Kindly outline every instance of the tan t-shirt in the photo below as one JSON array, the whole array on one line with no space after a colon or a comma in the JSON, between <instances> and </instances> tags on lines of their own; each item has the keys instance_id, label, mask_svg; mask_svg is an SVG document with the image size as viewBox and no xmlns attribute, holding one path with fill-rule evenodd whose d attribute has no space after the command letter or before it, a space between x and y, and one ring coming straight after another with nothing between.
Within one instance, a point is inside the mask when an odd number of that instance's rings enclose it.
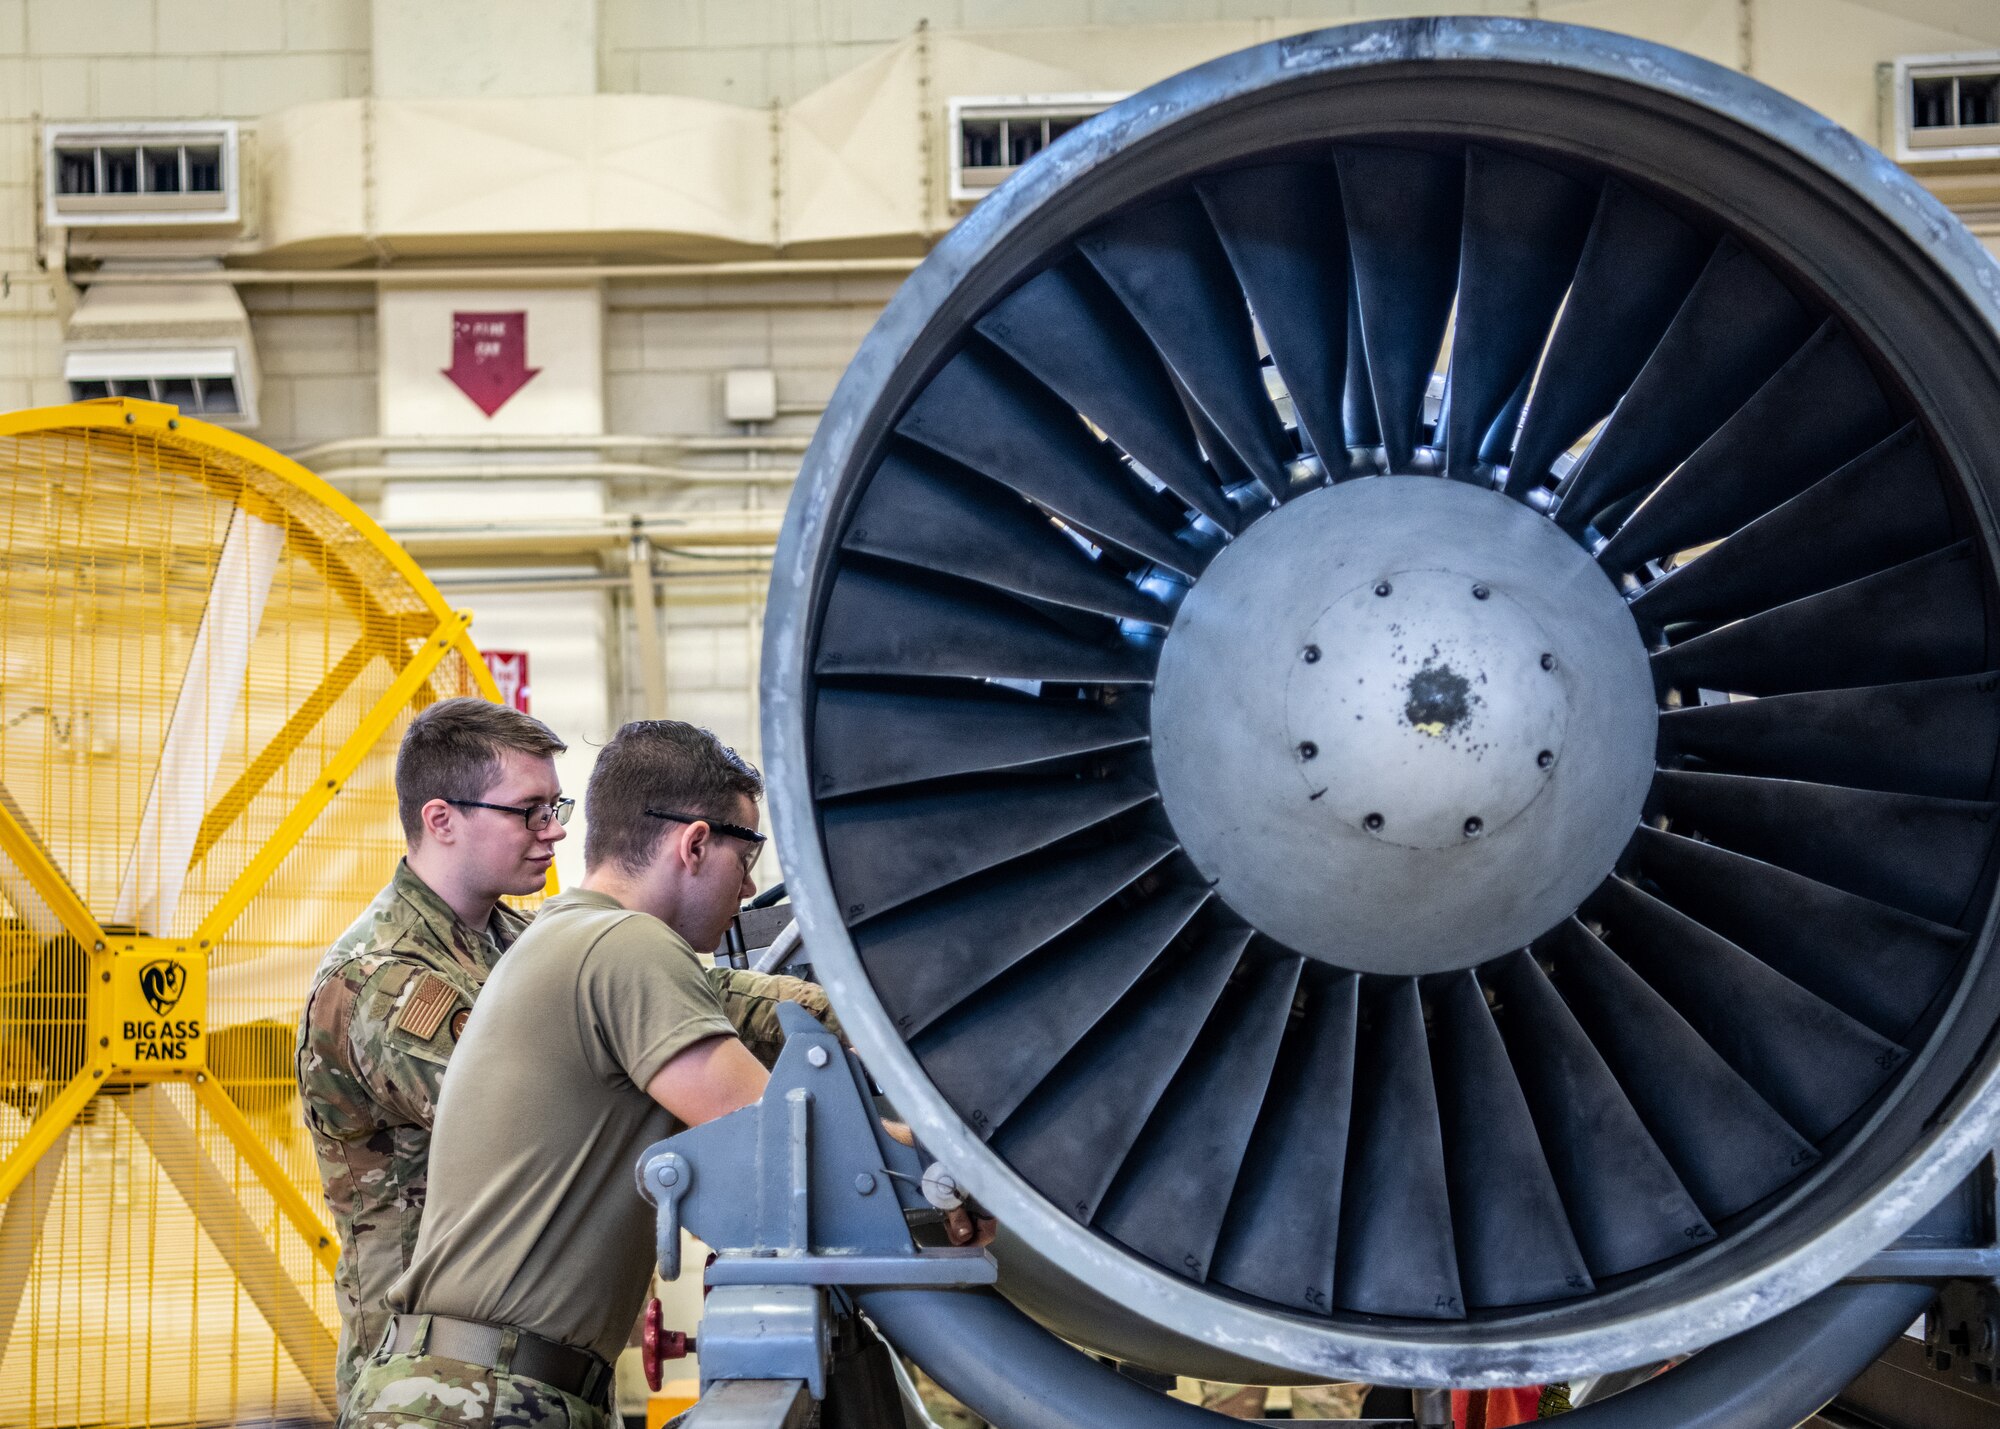
<instances>
[{"instance_id":1,"label":"tan t-shirt","mask_svg":"<svg viewBox=\"0 0 2000 1429\"><path fill-rule=\"evenodd\" d=\"M663 1065L700 1040L736 1035L690 946L657 918L622 908L608 896L579 889L550 900L489 977L445 1078L432 1134L427 1205L409 1268L388 1294L392 1308L517 1326L612 1359L624 1344L640 1309L653 1263L654 1211L637 1191L634 1167L646 1146L682 1128L642 1090Z\"/></svg>"}]
</instances>

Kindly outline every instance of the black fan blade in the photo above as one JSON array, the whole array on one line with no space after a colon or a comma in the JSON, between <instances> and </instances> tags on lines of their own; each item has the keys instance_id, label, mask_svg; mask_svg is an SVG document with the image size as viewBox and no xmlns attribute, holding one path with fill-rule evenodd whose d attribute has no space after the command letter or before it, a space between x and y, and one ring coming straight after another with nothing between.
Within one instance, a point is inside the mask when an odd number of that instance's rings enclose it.
<instances>
[{"instance_id":1,"label":"black fan blade","mask_svg":"<svg viewBox=\"0 0 2000 1429\"><path fill-rule=\"evenodd\" d=\"M980 477L947 471L935 457L914 451L887 455L872 478L842 540L845 548L976 582L1013 594L1096 614L1166 627L1172 612L1107 564L1097 562L1032 504Z\"/></svg>"},{"instance_id":2,"label":"black fan blade","mask_svg":"<svg viewBox=\"0 0 2000 1429\"><path fill-rule=\"evenodd\" d=\"M1178 846L1164 838L1140 835L1083 851L1059 849L959 883L949 891L871 921L854 931L854 941L868 976L901 1035L908 1039L1008 968L1068 930L1162 863Z\"/></svg>"},{"instance_id":3,"label":"black fan blade","mask_svg":"<svg viewBox=\"0 0 2000 1429\"><path fill-rule=\"evenodd\" d=\"M1467 152L1458 305L1448 370L1449 408L1444 439L1447 475L1462 480L1474 478L1483 442L1531 376L1577 266L1596 198L1595 191L1540 164L1499 151L1472 145Z\"/></svg>"},{"instance_id":4,"label":"black fan blade","mask_svg":"<svg viewBox=\"0 0 2000 1429\"><path fill-rule=\"evenodd\" d=\"M1373 145L1341 144L1334 149L1376 418L1392 472L1408 472L1421 437L1422 405L1435 370L1457 290L1461 219L1465 182L1462 154Z\"/></svg>"},{"instance_id":5,"label":"black fan blade","mask_svg":"<svg viewBox=\"0 0 2000 1429\"><path fill-rule=\"evenodd\" d=\"M1190 195L1127 213L1089 230L1077 245L1149 335L1184 386L1240 458L1274 497L1283 497L1289 484L1285 468L1293 448L1264 386L1248 307L1225 253L1199 201Z\"/></svg>"},{"instance_id":6,"label":"black fan blade","mask_svg":"<svg viewBox=\"0 0 2000 1429\"><path fill-rule=\"evenodd\" d=\"M1103 443L1093 437L1077 412L996 354L972 345L952 359L928 384L898 425L899 433L1010 488L1101 540L1187 575L1198 573L1194 549L1175 539L1158 510L1148 506L1140 482Z\"/></svg>"},{"instance_id":7,"label":"black fan blade","mask_svg":"<svg viewBox=\"0 0 2000 1429\"><path fill-rule=\"evenodd\" d=\"M1033 700L996 690L989 696L941 697L867 690L826 688L819 693L814 715L814 793L823 799L963 774L1023 768L1067 757L1110 750L1145 741L1147 732L1135 717L1085 700Z\"/></svg>"},{"instance_id":8,"label":"black fan blade","mask_svg":"<svg viewBox=\"0 0 2000 1429\"><path fill-rule=\"evenodd\" d=\"M1814 1148L1733 1068L1671 1004L1573 918L1551 933L1541 950L1553 958L1562 993L1686 1187L1712 1220L1734 1215L1793 1180L1820 1157Z\"/></svg>"},{"instance_id":9,"label":"black fan blade","mask_svg":"<svg viewBox=\"0 0 2000 1429\"><path fill-rule=\"evenodd\" d=\"M1336 1306L1352 1311L1438 1319L1462 1319L1465 1310L1456 1260L1443 1145L1422 1008L1415 979L1397 979L1375 995L1364 1024L1356 1078L1334 1285Z\"/></svg>"},{"instance_id":10,"label":"black fan blade","mask_svg":"<svg viewBox=\"0 0 2000 1429\"><path fill-rule=\"evenodd\" d=\"M1287 164L1235 170L1198 181L1195 185L1245 292L1311 446L1334 474L1344 470L1346 438L1341 408L1346 369L1348 259L1334 171L1325 165Z\"/></svg>"},{"instance_id":11,"label":"black fan blade","mask_svg":"<svg viewBox=\"0 0 2000 1429\"><path fill-rule=\"evenodd\" d=\"M1500 1026L1569 1215L1570 1224L1593 1276L1600 1279L1648 1265L1712 1240L1715 1234L1581 1027L1530 955L1516 952L1490 966L1501 999Z\"/></svg>"},{"instance_id":12,"label":"black fan blade","mask_svg":"<svg viewBox=\"0 0 2000 1429\"><path fill-rule=\"evenodd\" d=\"M1618 531L1598 557L1609 570L1634 570L1652 559L1730 535L1747 522L1787 501L1889 435L1897 425L1884 392L1859 350L1831 318L1712 436L1701 445Z\"/></svg>"},{"instance_id":13,"label":"black fan blade","mask_svg":"<svg viewBox=\"0 0 2000 1429\"><path fill-rule=\"evenodd\" d=\"M1038 780L1019 776L953 792L874 796L828 807L822 819L832 881L850 924L984 870L1037 850L1157 797L1151 786L1131 777L1090 780L1061 777Z\"/></svg>"},{"instance_id":14,"label":"black fan blade","mask_svg":"<svg viewBox=\"0 0 2000 1429\"><path fill-rule=\"evenodd\" d=\"M1635 844L1639 870L1670 903L1880 1034L1900 1042L1944 987L1966 941L1964 933L1726 849L1642 826Z\"/></svg>"},{"instance_id":15,"label":"black fan blade","mask_svg":"<svg viewBox=\"0 0 2000 1429\"><path fill-rule=\"evenodd\" d=\"M1907 1055L1903 1048L1876 1034L1693 919L1621 879L1612 878L1585 903L1587 913L1603 920L1616 953L1680 1012L1743 1078L1793 1126L1815 1143L1830 1134L1875 1092ZM1660 1094L1685 1094L1685 1088L1660 1088Z\"/></svg>"},{"instance_id":16,"label":"black fan blade","mask_svg":"<svg viewBox=\"0 0 2000 1429\"><path fill-rule=\"evenodd\" d=\"M980 1135L990 1135L1129 990L1184 929L1208 899L1208 890L1198 885L1168 884L1139 906L1111 909L1085 929L1041 951L980 991L911 1044L927 1074Z\"/></svg>"},{"instance_id":17,"label":"black fan blade","mask_svg":"<svg viewBox=\"0 0 2000 1429\"><path fill-rule=\"evenodd\" d=\"M1725 237L1654 351L1583 460L1564 478L1557 518L1567 529L1579 529L1606 507L1666 476L1748 401L1811 334L1812 320L1801 303L1761 261Z\"/></svg>"},{"instance_id":18,"label":"black fan blade","mask_svg":"<svg viewBox=\"0 0 2000 1429\"><path fill-rule=\"evenodd\" d=\"M1439 1092L1459 1272L1468 1306L1479 1309L1569 1298L1593 1287L1539 1140L1533 1119L1475 974L1465 971L1441 977L1432 985Z\"/></svg>"},{"instance_id":19,"label":"black fan blade","mask_svg":"<svg viewBox=\"0 0 2000 1429\"><path fill-rule=\"evenodd\" d=\"M1002 1125L992 1138L996 1150L1054 1204L1087 1224L1206 1023L1251 935L1247 929L1220 929L1168 965L1156 966L1131 993Z\"/></svg>"},{"instance_id":20,"label":"black fan blade","mask_svg":"<svg viewBox=\"0 0 2000 1429\"><path fill-rule=\"evenodd\" d=\"M1031 679L1078 683L1151 683L1150 660L1119 640L1115 627L1106 625L1107 639L1101 644L1081 640L1019 603L963 586L962 593L908 582L850 565L838 574L828 605L815 667L819 674Z\"/></svg>"},{"instance_id":21,"label":"black fan blade","mask_svg":"<svg viewBox=\"0 0 2000 1429\"><path fill-rule=\"evenodd\" d=\"M1309 976L1306 1013L1288 1035L1238 1186L1209 1278L1247 1294L1325 1315L1331 1307L1354 1072L1358 975L1342 973Z\"/></svg>"},{"instance_id":22,"label":"black fan blade","mask_svg":"<svg viewBox=\"0 0 2000 1429\"><path fill-rule=\"evenodd\" d=\"M1986 673L1945 679L1773 696L1662 712L1659 729L1660 758L1694 758L1711 770L1952 799L1979 799L1990 791L2000 739L2000 674Z\"/></svg>"},{"instance_id":23,"label":"black fan blade","mask_svg":"<svg viewBox=\"0 0 2000 1429\"><path fill-rule=\"evenodd\" d=\"M1951 517L1929 448L1919 428L1911 424L1801 494L1758 519L1700 557L1657 580L1632 602L1635 616L1655 624L1745 615L1852 581L1946 546L1952 539Z\"/></svg>"},{"instance_id":24,"label":"black fan blade","mask_svg":"<svg viewBox=\"0 0 2000 1429\"><path fill-rule=\"evenodd\" d=\"M1102 1231L1165 1267L1197 1281L1206 1280L1216 1244L1265 1097L1293 1003L1303 960L1287 955L1254 961L1226 992L1151 1118L1106 1197L1096 1221Z\"/></svg>"},{"instance_id":25,"label":"black fan blade","mask_svg":"<svg viewBox=\"0 0 2000 1429\"><path fill-rule=\"evenodd\" d=\"M1518 495L1545 481L1555 460L1611 411L1646 362L1694 284L1712 245L1676 216L1618 181L1604 184L1568 296L1542 362L1510 462L1508 492Z\"/></svg>"},{"instance_id":26,"label":"black fan blade","mask_svg":"<svg viewBox=\"0 0 2000 1429\"><path fill-rule=\"evenodd\" d=\"M1518 384L1502 410L1482 438L1477 456L1478 460L1494 466L1504 466L1509 462L1513 445L1523 417L1534 374L1532 367Z\"/></svg>"},{"instance_id":27,"label":"black fan blade","mask_svg":"<svg viewBox=\"0 0 2000 1429\"><path fill-rule=\"evenodd\" d=\"M1864 791L1803 782L1666 770L1655 779L1656 795L1675 832L1698 835L1735 851L1936 922L1957 925L1975 889L1991 842L1996 804Z\"/></svg>"},{"instance_id":28,"label":"black fan blade","mask_svg":"<svg viewBox=\"0 0 2000 1429\"><path fill-rule=\"evenodd\" d=\"M1376 413L1372 381L1367 361L1356 279L1350 264L1347 312L1346 362L1342 400L1343 423L1349 447L1367 449L1381 447L1381 427ZM1335 469L1335 480L1343 475Z\"/></svg>"},{"instance_id":29,"label":"black fan blade","mask_svg":"<svg viewBox=\"0 0 2000 1429\"><path fill-rule=\"evenodd\" d=\"M1974 673L1987 669L1987 634L1981 562L1969 541L1718 628L1651 657L1659 688L1703 689L1760 695L1916 681Z\"/></svg>"},{"instance_id":30,"label":"black fan blade","mask_svg":"<svg viewBox=\"0 0 2000 1429\"><path fill-rule=\"evenodd\" d=\"M1073 259L1030 280L977 323L980 332L1101 429L1128 454L1190 506L1228 530L1236 530L1237 515L1208 473L1169 376L1150 341L1084 260Z\"/></svg>"}]
</instances>

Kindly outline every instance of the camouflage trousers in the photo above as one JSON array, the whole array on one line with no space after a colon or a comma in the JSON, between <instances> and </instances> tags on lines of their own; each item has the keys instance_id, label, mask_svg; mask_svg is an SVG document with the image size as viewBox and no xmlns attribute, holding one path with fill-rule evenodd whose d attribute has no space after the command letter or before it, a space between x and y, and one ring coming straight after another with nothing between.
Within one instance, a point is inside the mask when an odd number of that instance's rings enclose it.
<instances>
[{"instance_id":1,"label":"camouflage trousers","mask_svg":"<svg viewBox=\"0 0 2000 1429\"><path fill-rule=\"evenodd\" d=\"M383 1355L378 1353L364 1364L343 1405L338 1429L499 1429L613 1429L611 1412L540 1381L457 1360L425 1355Z\"/></svg>"},{"instance_id":2,"label":"camouflage trousers","mask_svg":"<svg viewBox=\"0 0 2000 1429\"><path fill-rule=\"evenodd\" d=\"M1324 1420L1357 1419L1368 1388L1365 1384L1340 1383L1296 1387L1290 1390L1291 1418ZM1198 1380L1201 1405L1229 1418L1255 1419L1265 1416L1269 1391L1262 1386L1241 1386Z\"/></svg>"}]
</instances>

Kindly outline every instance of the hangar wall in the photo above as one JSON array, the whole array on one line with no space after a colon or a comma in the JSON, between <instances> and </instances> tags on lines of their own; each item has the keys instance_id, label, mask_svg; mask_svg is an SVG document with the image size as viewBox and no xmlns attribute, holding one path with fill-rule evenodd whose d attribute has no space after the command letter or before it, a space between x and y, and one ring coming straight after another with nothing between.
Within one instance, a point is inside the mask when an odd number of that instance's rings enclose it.
<instances>
[{"instance_id":1,"label":"hangar wall","mask_svg":"<svg viewBox=\"0 0 2000 1429\"><path fill-rule=\"evenodd\" d=\"M0 410L68 400L64 363L89 320L119 332L120 302L240 300L258 377L252 435L303 459L400 532L454 602L474 609L482 645L530 653L534 708L573 741L565 781L580 789L595 744L623 719L658 711L707 723L756 756L756 665L766 561L793 467L844 365L906 269L968 207L951 196L950 101L970 97L1123 93L1210 57L1284 33L1380 15L1475 10L1623 29L1753 73L1880 142L1884 69L1899 56L2000 52L2000 11L1985 0L1492 0L1428 6L1380 0L279 0L0 0ZM45 212L43 134L48 123L238 120L243 149L243 222L219 237L54 227ZM435 396L462 409L434 433L391 420L382 394L438 380L438 365L382 316L394 293L455 299L498 293L529 312L528 363L542 365L543 299L593 304L599 351L588 431L515 420L549 398L556 377L538 376L490 420L441 385ZM1991 242L2000 242L2000 157L1916 165L1919 175ZM772 373L775 402L762 420L731 420L723 397L729 372ZM629 536L644 517L645 581L635 583ZM569 840L562 871L578 877L582 839ZM173 333L155 314L150 342Z\"/></svg>"}]
</instances>

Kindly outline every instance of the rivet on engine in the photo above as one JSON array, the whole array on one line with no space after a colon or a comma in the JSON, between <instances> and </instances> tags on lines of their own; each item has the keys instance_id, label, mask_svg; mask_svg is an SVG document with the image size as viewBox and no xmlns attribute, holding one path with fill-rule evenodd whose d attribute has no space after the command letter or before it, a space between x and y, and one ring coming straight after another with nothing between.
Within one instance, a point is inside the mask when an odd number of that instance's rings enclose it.
<instances>
[{"instance_id":1,"label":"rivet on engine","mask_svg":"<svg viewBox=\"0 0 2000 1429\"><path fill-rule=\"evenodd\" d=\"M1475 584L1472 588L1473 599L1483 601L1488 599L1490 592L1488 587L1482 584Z\"/></svg>"},{"instance_id":2,"label":"rivet on engine","mask_svg":"<svg viewBox=\"0 0 2000 1429\"><path fill-rule=\"evenodd\" d=\"M1553 752L1545 749L1538 753L1537 760L1538 767L1545 769L1551 767L1554 762Z\"/></svg>"},{"instance_id":3,"label":"rivet on engine","mask_svg":"<svg viewBox=\"0 0 2000 1429\"><path fill-rule=\"evenodd\" d=\"M1371 832L1377 832L1383 827L1384 821L1383 816L1379 813L1372 812L1364 816L1363 823L1365 828Z\"/></svg>"},{"instance_id":4,"label":"rivet on engine","mask_svg":"<svg viewBox=\"0 0 2000 1429\"><path fill-rule=\"evenodd\" d=\"M1321 657L1321 649L1316 645L1308 645L1303 649L1301 659L1308 664L1316 663Z\"/></svg>"},{"instance_id":5,"label":"rivet on engine","mask_svg":"<svg viewBox=\"0 0 2000 1429\"><path fill-rule=\"evenodd\" d=\"M1303 741L1297 747L1298 756L1303 760L1313 760L1319 752L1316 743L1309 741Z\"/></svg>"},{"instance_id":6,"label":"rivet on engine","mask_svg":"<svg viewBox=\"0 0 2000 1429\"><path fill-rule=\"evenodd\" d=\"M1479 836L1483 830L1483 822L1477 815L1466 819L1463 828L1465 836L1469 838Z\"/></svg>"},{"instance_id":7,"label":"rivet on engine","mask_svg":"<svg viewBox=\"0 0 2000 1429\"><path fill-rule=\"evenodd\" d=\"M1392 587L1390 583L1386 581L1381 581L1374 588L1374 594L1378 597L1386 597L1390 595L1392 591Z\"/></svg>"}]
</instances>

